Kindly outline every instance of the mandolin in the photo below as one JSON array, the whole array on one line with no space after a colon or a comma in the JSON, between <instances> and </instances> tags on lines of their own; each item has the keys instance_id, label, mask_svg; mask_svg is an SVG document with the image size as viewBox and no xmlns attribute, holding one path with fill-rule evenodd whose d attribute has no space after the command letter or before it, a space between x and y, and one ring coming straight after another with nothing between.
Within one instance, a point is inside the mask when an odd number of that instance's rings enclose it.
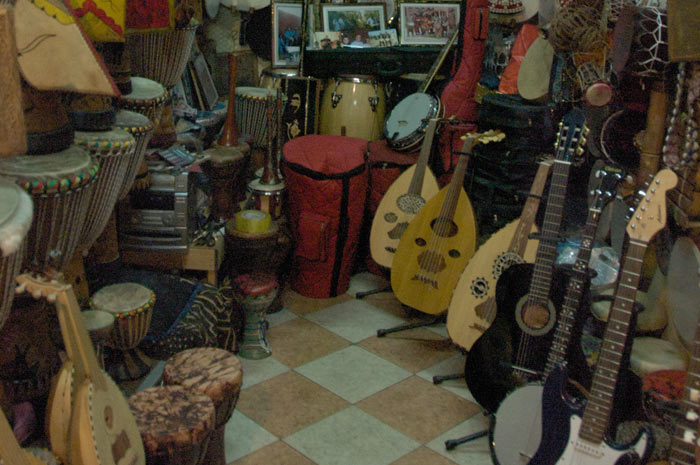
<instances>
[{"instance_id":1,"label":"mandolin","mask_svg":"<svg viewBox=\"0 0 700 465\"><path fill-rule=\"evenodd\" d=\"M538 240L529 238L529 233L538 231L534 223L540 201L552 164L550 159L541 162L530 190L530 195L526 201L519 219L512 222L491 236L484 244L479 247L462 274L453 293L447 315L447 330L452 341L465 350L469 350L475 342L491 324L496 314L495 290L498 279L502 273L515 263L534 262Z\"/></svg>"},{"instance_id":2,"label":"mandolin","mask_svg":"<svg viewBox=\"0 0 700 465\"><path fill-rule=\"evenodd\" d=\"M2 410L0 410L0 464L17 465L46 465L44 461L33 455L29 452L23 450L18 443L10 425Z\"/></svg>"},{"instance_id":3,"label":"mandolin","mask_svg":"<svg viewBox=\"0 0 700 465\"><path fill-rule=\"evenodd\" d=\"M499 404L509 391L521 384L529 377L541 375L551 343L555 325L566 283L566 276L562 271L554 268L559 233L564 207L570 167L576 155L582 153L585 140L585 116L581 110L574 108L564 116L557 139L554 164L541 233L534 265L512 265L498 280L496 292L497 314L492 324L473 345L466 359L465 370L466 382L474 398L488 411L495 412ZM574 355L585 363L583 353Z\"/></svg>"},{"instance_id":4,"label":"mandolin","mask_svg":"<svg viewBox=\"0 0 700 465\"><path fill-rule=\"evenodd\" d=\"M439 187L436 178L428 166L434 136L439 120L434 118L429 120L423 141L420 154L416 164L410 167L399 176L391 185L382 198L377 208L372 224L370 235L370 253L376 263L387 268L391 268L395 253L400 239L411 221L428 200L438 193Z\"/></svg>"},{"instance_id":5,"label":"mandolin","mask_svg":"<svg viewBox=\"0 0 700 465\"><path fill-rule=\"evenodd\" d=\"M61 415L70 415L68 445L64 448L69 451L70 463L74 465L145 465L145 454L141 437L134 417L124 396L112 379L101 370L80 313L78 302L71 286L54 280L50 281L23 274L17 278L19 292L28 291L35 297L42 296L57 304L62 335L74 369L79 373L84 372L84 379L74 378L71 382L73 394L69 409L63 411Z\"/></svg>"},{"instance_id":6,"label":"mandolin","mask_svg":"<svg viewBox=\"0 0 700 465\"><path fill-rule=\"evenodd\" d=\"M463 183L468 163L468 155L476 144L502 140L506 136L500 131L489 131L485 133L475 133L464 136L463 155L459 160L449 184L425 204L408 226L399 242L391 269L391 286L398 300L405 304L422 312L432 314L439 314L447 309L454 287L461 272L474 253L476 237L476 224L471 204L463 188Z\"/></svg>"},{"instance_id":7,"label":"mandolin","mask_svg":"<svg viewBox=\"0 0 700 465\"><path fill-rule=\"evenodd\" d=\"M583 465L593 464L612 465L620 461L643 464L647 461L653 447L653 439L650 428L643 427L635 439L627 444L615 444L607 441L605 437L608 429L618 377L629 346L629 337L634 325L634 304L646 250L653 236L666 225L666 192L676 184L678 178L671 170L665 169L657 173L640 205L635 211L626 228L629 242L622 264L590 391L585 404L573 402L565 393L566 368L560 365L554 368L544 384L542 400L542 418L543 430L541 443L529 464L534 465L572 464Z\"/></svg>"},{"instance_id":8,"label":"mandolin","mask_svg":"<svg viewBox=\"0 0 700 465\"><path fill-rule=\"evenodd\" d=\"M609 166L596 172L598 185L593 191L593 197L582 234L580 246L568 285L545 367L544 377L548 376L555 366L567 364L567 354L572 335L572 331L576 324L576 315L580 310L582 298L589 284L588 266L602 209L616 194L616 187L623 177L621 170ZM527 462L534 454L539 446L542 434L541 411L543 386L539 381L515 389L501 402L492 424L490 445L494 463L502 465L521 465Z\"/></svg>"}]
</instances>

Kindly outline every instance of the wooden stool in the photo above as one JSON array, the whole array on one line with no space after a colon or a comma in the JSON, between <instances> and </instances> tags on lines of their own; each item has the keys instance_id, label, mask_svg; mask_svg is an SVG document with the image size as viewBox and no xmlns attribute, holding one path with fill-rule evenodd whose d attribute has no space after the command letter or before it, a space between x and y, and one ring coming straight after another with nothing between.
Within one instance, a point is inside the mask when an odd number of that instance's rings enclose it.
<instances>
[{"instance_id":1,"label":"wooden stool","mask_svg":"<svg viewBox=\"0 0 700 465\"><path fill-rule=\"evenodd\" d=\"M279 291L279 285L275 276L271 273L259 272L255 272L247 274L242 274L233 279L232 285L234 298L243 307L245 314L245 322L244 335L239 354L242 358L253 359L261 359L270 356L272 352L266 338L266 331L267 323L265 316L267 310L273 302Z\"/></svg>"},{"instance_id":2,"label":"wooden stool","mask_svg":"<svg viewBox=\"0 0 700 465\"><path fill-rule=\"evenodd\" d=\"M213 402L208 396L194 390L180 386L156 386L136 393L130 397L128 401L137 423L143 442L146 455L146 462L150 465L197 465L205 454L213 432L215 413Z\"/></svg>"},{"instance_id":3,"label":"wooden stool","mask_svg":"<svg viewBox=\"0 0 700 465\"><path fill-rule=\"evenodd\" d=\"M225 465L224 435L225 427L235 408L241 389L243 377L242 365L237 357L226 350L215 348L194 348L177 353L168 360L164 366L162 378L165 385L179 385L190 388L207 395L213 400L216 411L216 417L214 433L205 456L200 463L204 465Z\"/></svg>"}]
</instances>

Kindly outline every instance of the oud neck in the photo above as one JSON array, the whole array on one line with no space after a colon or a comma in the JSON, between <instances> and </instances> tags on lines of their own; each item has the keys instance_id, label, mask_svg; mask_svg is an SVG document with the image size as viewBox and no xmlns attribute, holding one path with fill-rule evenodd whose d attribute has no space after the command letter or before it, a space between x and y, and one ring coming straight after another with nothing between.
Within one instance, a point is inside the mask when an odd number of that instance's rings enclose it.
<instances>
[{"instance_id":1,"label":"oud neck","mask_svg":"<svg viewBox=\"0 0 700 465\"><path fill-rule=\"evenodd\" d=\"M418 159L416 163L416 168L409 187L408 193L414 195L419 195L422 191L425 173L432 150L432 145L438 121L439 120L433 118L429 120L428 126L425 134Z\"/></svg>"},{"instance_id":2,"label":"oud neck","mask_svg":"<svg viewBox=\"0 0 700 465\"><path fill-rule=\"evenodd\" d=\"M603 441L610 417L616 385L633 320L634 303L642 269L643 261L648 243L631 239L623 261L614 299L608 319L598 360L584 414L579 436L586 440L597 444Z\"/></svg>"},{"instance_id":3,"label":"oud neck","mask_svg":"<svg viewBox=\"0 0 700 465\"><path fill-rule=\"evenodd\" d=\"M529 194L522 211L518 225L510 244L508 250L522 257L529 240L529 235L535 220L546 181L553 164L548 161L540 163L530 190Z\"/></svg>"},{"instance_id":4,"label":"oud neck","mask_svg":"<svg viewBox=\"0 0 700 465\"><path fill-rule=\"evenodd\" d=\"M469 159L469 155L460 155L459 160L447 189L444 201L438 218L444 221L451 221L454 216L466 173Z\"/></svg>"}]
</instances>

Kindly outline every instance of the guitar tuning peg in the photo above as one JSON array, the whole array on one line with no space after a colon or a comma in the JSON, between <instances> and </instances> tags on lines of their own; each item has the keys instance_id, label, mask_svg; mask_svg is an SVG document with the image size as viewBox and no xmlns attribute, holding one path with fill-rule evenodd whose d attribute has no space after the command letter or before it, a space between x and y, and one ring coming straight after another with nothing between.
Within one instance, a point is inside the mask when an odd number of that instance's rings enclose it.
<instances>
[{"instance_id":1,"label":"guitar tuning peg","mask_svg":"<svg viewBox=\"0 0 700 465\"><path fill-rule=\"evenodd\" d=\"M584 151L583 147L578 147L576 150L576 154L579 156L583 155Z\"/></svg>"},{"instance_id":2,"label":"guitar tuning peg","mask_svg":"<svg viewBox=\"0 0 700 465\"><path fill-rule=\"evenodd\" d=\"M583 136L586 137L590 132L590 128L588 126L584 126L582 132Z\"/></svg>"}]
</instances>

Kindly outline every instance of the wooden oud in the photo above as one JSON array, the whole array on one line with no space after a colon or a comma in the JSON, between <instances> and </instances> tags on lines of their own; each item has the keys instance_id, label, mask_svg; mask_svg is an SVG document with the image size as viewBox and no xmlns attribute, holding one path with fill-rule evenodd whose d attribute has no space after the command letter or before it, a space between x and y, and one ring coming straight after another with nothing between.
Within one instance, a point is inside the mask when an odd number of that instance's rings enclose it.
<instances>
[{"instance_id":1,"label":"wooden oud","mask_svg":"<svg viewBox=\"0 0 700 465\"><path fill-rule=\"evenodd\" d=\"M29 452L22 450L15 437L9 423L1 409L0 412L0 463L11 465L46 465L44 461L33 455Z\"/></svg>"},{"instance_id":2,"label":"wooden oud","mask_svg":"<svg viewBox=\"0 0 700 465\"><path fill-rule=\"evenodd\" d=\"M530 195L527 199L520 218L507 225L492 235L476 252L469 262L461 276L453 293L447 316L447 329L452 342L468 351L474 343L493 322L497 309L495 297L496 284L501 274L514 263L534 262L538 241L529 237L530 233L538 231L534 222L548 175L552 166L551 159L541 162L530 190Z\"/></svg>"},{"instance_id":3,"label":"wooden oud","mask_svg":"<svg viewBox=\"0 0 700 465\"><path fill-rule=\"evenodd\" d=\"M468 163L468 156L461 156L449 185L444 188L429 201L425 205L411 222L401 238L394 259L391 272L391 286L397 298L404 304L423 312L431 314L439 314L447 309L453 291L460 274L475 251L476 233L476 224L471 204L462 186ZM485 133L466 134L462 153L470 154L475 144L501 140L506 136L501 132L489 131Z\"/></svg>"},{"instance_id":4,"label":"wooden oud","mask_svg":"<svg viewBox=\"0 0 700 465\"><path fill-rule=\"evenodd\" d=\"M17 278L20 292L26 290L36 297L43 296L57 305L63 338L74 369L79 375L68 383L66 367L59 373L59 382L72 384L72 396L68 395L64 387L58 391L63 397L58 401L64 410L55 409L55 414L63 416L57 424L66 425L65 415L70 415L69 429L68 444L62 445L62 449L69 451L69 462L73 465L145 465L145 454L141 437L134 417L124 396L112 379L101 370L80 313L76 297L71 286L55 281L49 281L24 274ZM84 373L82 380L80 373Z\"/></svg>"},{"instance_id":5,"label":"wooden oud","mask_svg":"<svg viewBox=\"0 0 700 465\"><path fill-rule=\"evenodd\" d=\"M375 262L384 267L391 268L399 241L411 221L425 204L430 199L438 193L440 189L434 175L428 166L435 131L439 120L434 118L429 120L419 157L416 163L401 174L391 185L382 198L374 216L370 233L370 249L371 255Z\"/></svg>"}]
</instances>

